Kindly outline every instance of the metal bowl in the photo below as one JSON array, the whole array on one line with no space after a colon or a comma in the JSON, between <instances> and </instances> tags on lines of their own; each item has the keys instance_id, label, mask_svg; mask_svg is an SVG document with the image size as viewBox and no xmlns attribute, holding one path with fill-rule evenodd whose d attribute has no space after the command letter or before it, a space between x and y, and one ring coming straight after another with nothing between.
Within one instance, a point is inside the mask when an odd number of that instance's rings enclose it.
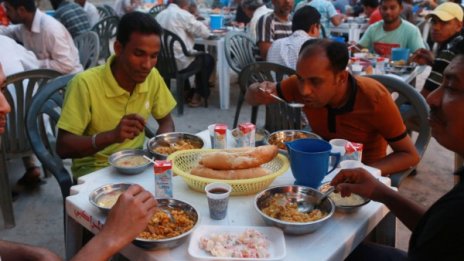
<instances>
[{"instance_id":1,"label":"metal bowl","mask_svg":"<svg viewBox=\"0 0 464 261\"><path fill-rule=\"evenodd\" d=\"M295 202L305 202L302 204L315 204L320 197L322 197L322 193L317 190L308 187L293 185L289 185L287 186L278 186L269 188L257 194L255 198L255 209L262 217L266 224L281 228L285 233L298 235L303 234L312 233L328 221L333 215L335 210L335 206L331 200L326 200L321 203L320 210L327 213L327 215L321 219L314 221L302 223L288 222L270 217L260 210L268 205L270 198L277 193L285 194Z\"/></svg>"},{"instance_id":2,"label":"metal bowl","mask_svg":"<svg viewBox=\"0 0 464 261\"><path fill-rule=\"evenodd\" d=\"M183 209L190 219L194 220L194 224L192 228L186 232L182 234L175 237L163 239L155 240L146 239L140 238L136 238L133 242L133 244L142 248L148 249L171 248L177 247L187 240L188 237L193 231L199 222L199 212L191 205L185 202L175 199L157 199L158 203L158 207L169 210L170 208Z\"/></svg>"},{"instance_id":3,"label":"metal bowl","mask_svg":"<svg viewBox=\"0 0 464 261\"><path fill-rule=\"evenodd\" d=\"M287 149L284 143L299 139L307 138L312 139L322 139L320 136L312 132L301 130L280 130L282 131L277 131L270 134L266 140L266 144L275 145L279 148L279 152L285 155L287 155L288 154Z\"/></svg>"},{"instance_id":4,"label":"metal bowl","mask_svg":"<svg viewBox=\"0 0 464 261\"><path fill-rule=\"evenodd\" d=\"M359 204L342 205L341 206L337 200L338 197L334 196L335 191L329 195L329 197L333 202L335 206L337 211L347 213L352 213L357 211L363 206L369 203L370 199L362 197L358 195L354 195L361 198L363 202L359 202ZM325 192L330 186L329 182L326 182L321 185L318 190L322 192Z\"/></svg>"},{"instance_id":5,"label":"metal bowl","mask_svg":"<svg viewBox=\"0 0 464 261\"><path fill-rule=\"evenodd\" d=\"M269 136L270 135L268 131L266 129L262 128L257 128L255 132L255 144L256 148L258 146L266 145L266 140ZM231 134L234 141L234 147L238 147L240 137L239 136L239 130L240 129L236 128L231 131Z\"/></svg>"},{"instance_id":6,"label":"metal bowl","mask_svg":"<svg viewBox=\"0 0 464 261\"><path fill-rule=\"evenodd\" d=\"M200 149L204 147L204 142L199 136L187 133L177 132L172 132L170 133L166 133L158 135L152 138L148 141L147 146L148 150L154 155L156 159L163 160L168 158L169 154L163 154L156 152L156 148L160 147L164 147L168 144L172 146L176 144L177 142L182 140L190 142L194 147L194 149Z\"/></svg>"},{"instance_id":7,"label":"metal bowl","mask_svg":"<svg viewBox=\"0 0 464 261\"><path fill-rule=\"evenodd\" d=\"M110 184L102 186L94 190L94 191L90 193L89 198L90 203L96 207L101 211L106 214L108 213L116 201L120 194L127 190L132 184L128 183L118 183L116 184ZM113 204L108 205L103 203L102 200L103 200L107 201L108 197L115 197L112 199L115 199Z\"/></svg>"},{"instance_id":8,"label":"metal bowl","mask_svg":"<svg viewBox=\"0 0 464 261\"><path fill-rule=\"evenodd\" d=\"M137 174L142 172L152 163L146 159L143 158L143 155L149 156L147 155L149 155L146 151L139 149L126 149L128 150L123 150L112 154L109 158L109 163L121 173L126 174L132 175ZM118 161L122 160L127 157L132 157L130 156L141 157L141 159L143 159L143 163L132 166L127 166L119 164Z\"/></svg>"}]
</instances>

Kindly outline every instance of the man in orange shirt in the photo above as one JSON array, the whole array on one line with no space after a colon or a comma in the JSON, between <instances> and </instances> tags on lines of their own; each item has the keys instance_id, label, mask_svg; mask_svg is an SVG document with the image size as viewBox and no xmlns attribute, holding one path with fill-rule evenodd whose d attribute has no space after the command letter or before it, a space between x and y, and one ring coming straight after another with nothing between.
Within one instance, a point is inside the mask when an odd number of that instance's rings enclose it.
<instances>
[{"instance_id":1,"label":"man in orange shirt","mask_svg":"<svg viewBox=\"0 0 464 261\"><path fill-rule=\"evenodd\" d=\"M419 161L419 157L403 123L401 116L388 90L378 82L369 78L355 77L345 70L348 62L348 51L345 45L331 41L318 39L309 41L302 46L296 69L297 74L277 84L268 82L259 83L251 85L246 94L246 100L252 105L267 104L277 102L268 93L273 93L290 102L305 103L304 111L309 120L313 131L325 139L341 138L364 144L363 157L363 162L381 170L383 175L395 173L415 166ZM386 155L387 144L394 150L391 154ZM262 92L259 87L264 89L267 94Z\"/></svg>"}]
</instances>

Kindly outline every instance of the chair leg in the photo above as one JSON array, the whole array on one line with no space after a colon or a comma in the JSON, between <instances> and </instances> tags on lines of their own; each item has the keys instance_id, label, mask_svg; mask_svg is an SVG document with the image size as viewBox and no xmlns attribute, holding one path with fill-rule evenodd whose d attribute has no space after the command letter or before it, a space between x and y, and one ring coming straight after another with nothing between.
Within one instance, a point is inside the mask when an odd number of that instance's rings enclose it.
<instances>
[{"instance_id":1,"label":"chair leg","mask_svg":"<svg viewBox=\"0 0 464 261\"><path fill-rule=\"evenodd\" d=\"M183 115L184 109L184 89L185 79L183 78L179 78L179 76L176 80L176 92L178 107L178 114L179 116Z\"/></svg>"},{"instance_id":2,"label":"chair leg","mask_svg":"<svg viewBox=\"0 0 464 261\"><path fill-rule=\"evenodd\" d=\"M9 182L7 169L6 165L6 161L3 152L0 156L0 202L1 210L3 215L4 223L5 228L11 228L15 227L14 211L13 208L11 191Z\"/></svg>"},{"instance_id":3,"label":"chair leg","mask_svg":"<svg viewBox=\"0 0 464 261\"><path fill-rule=\"evenodd\" d=\"M251 118L251 123L255 124L256 126L257 118L258 110L258 106L254 106L252 107Z\"/></svg>"},{"instance_id":4,"label":"chair leg","mask_svg":"<svg viewBox=\"0 0 464 261\"><path fill-rule=\"evenodd\" d=\"M241 107L243 103L244 99L244 95L241 91L240 93L237 104L236 112L234 118L233 128L236 128L238 124L239 114L240 116Z\"/></svg>"}]
</instances>

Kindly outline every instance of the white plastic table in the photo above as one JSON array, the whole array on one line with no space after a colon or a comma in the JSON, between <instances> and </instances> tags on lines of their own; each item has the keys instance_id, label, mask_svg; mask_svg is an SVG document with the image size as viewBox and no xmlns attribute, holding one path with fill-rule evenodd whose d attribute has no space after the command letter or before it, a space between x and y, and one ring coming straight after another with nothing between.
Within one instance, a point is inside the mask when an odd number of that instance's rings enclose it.
<instances>
[{"instance_id":1,"label":"white plastic table","mask_svg":"<svg viewBox=\"0 0 464 261\"><path fill-rule=\"evenodd\" d=\"M372 201L366 205L360 208L358 212L347 214L336 212L333 217L323 227L311 234L297 236L285 235L287 254L284 260L296 261L301 260L342 260L375 228L381 223L383 227L376 230L384 233L389 238L394 231L394 220L387 209L383 204ZM71 257L79 249L83 226L94 233L99 231L105 221L105 215L91 205L88 199L91 191L105 184L124 182L137 183L153 193L154 189L153 169L149 168L140 174L132 176L122 175L111 167L107 167L78 179L79 185L71 187L71 196L66 198L67 227L66 242L67 258ZM233 225L252 226L265 226L264 222L254 208L254 195L244 196L234 196L230 198L227 217L220 221L210 219L206 197L204 193L195 192L188 187L181 177L177 176L173 178L174 198L190 203L198 210L200 218L200 224L229 226ZM131 244L122 250L120 253L132 260L161 260L165 261L196 260L189 256L187 249L189 240L176 248L151 251L139 248ZM284 185L293 184L294 180L290 169L275 180L272 185ZM199 134L208 146L210 144L208 131L204 131ZM379 170L368 167L369 171L377 171ZM388 183L390 179L383 180Z\"/></svg>"}]
</instances>

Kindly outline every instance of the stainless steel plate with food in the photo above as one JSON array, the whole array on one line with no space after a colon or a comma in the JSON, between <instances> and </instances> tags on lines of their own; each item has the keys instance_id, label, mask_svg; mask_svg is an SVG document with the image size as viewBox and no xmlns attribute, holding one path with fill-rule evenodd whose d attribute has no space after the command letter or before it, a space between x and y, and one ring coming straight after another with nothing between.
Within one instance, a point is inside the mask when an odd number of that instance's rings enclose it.
<instances>
[{"instance_id":1,"label":"stainless steel plate with food","mask_svg":"<svg viewBox=\"0 0 464 261\"><path fill-rule=\"evenodd\" d=\"M110 184L102 186L96 189L90 193L89 198L90 203L96 207L104 213L108 213L113 206L117 201L120 195L129 188L133 184L127 183L119 183L115 184Z\"/></svg>"},{"instance_id":2,"label":"stainless steel plate with food","mask_svg":"<svg viewBox=\"0 0 464 261\"><path fill-rule=\"evenodd\" d=\"M121 173L131 175L140 173L144 171L151 163L151 162L142 156L146 156L149 154L145 151L140 149L127 149L112 154L108 159L109 163Z\"/></svg>"},{"instance_id":3,"label":"stainless steel plate with food","mask_svg":"<svg viewBox=\"0 0 464 261\"><path fill-rule=\"evenodd\" d=\"M148 141L147 146L148 150L154 155L156 159L165 159L171 154L177 151L183 150L194 149L200 149L204 147L204 141L198 136L193 134L178 132L171 132L158 135Z\"/></svg>"},{"instance_id":4,"label":"stainless steel plate with food","mask_svg":"<svg viewBox=\"0 0 464 261\"><path fill-rule=\"evenodd\" d=\"M338 211L345 212L349 213L357 211L360 207L365 205L370 202L370 199L365 198L353 193L348 197L342 197L340 193L339 193L334 192L329 195L329 197L334 203ZM319 191L324 192L330 188L332 186L328 183L324 183L319 187Z\"/></svg>"},{"instance_id":5,"label":"stainless steel plate with food","mask_svg":"<svg viewBox=\"0 0 464 261\"><path fill-rule=\"evenodd\" d=\"M270 134L267 139L266 142L267 144L276 145L279 149L280 152L285 154L287 153L287 149L285 145L285 142L290 142L294 140L301 139L309 138L312 139L320 139L322 138L318 135L312 132L300 130L280 130L282 131L277 131Z\"/></svg>"}]
</instances>

